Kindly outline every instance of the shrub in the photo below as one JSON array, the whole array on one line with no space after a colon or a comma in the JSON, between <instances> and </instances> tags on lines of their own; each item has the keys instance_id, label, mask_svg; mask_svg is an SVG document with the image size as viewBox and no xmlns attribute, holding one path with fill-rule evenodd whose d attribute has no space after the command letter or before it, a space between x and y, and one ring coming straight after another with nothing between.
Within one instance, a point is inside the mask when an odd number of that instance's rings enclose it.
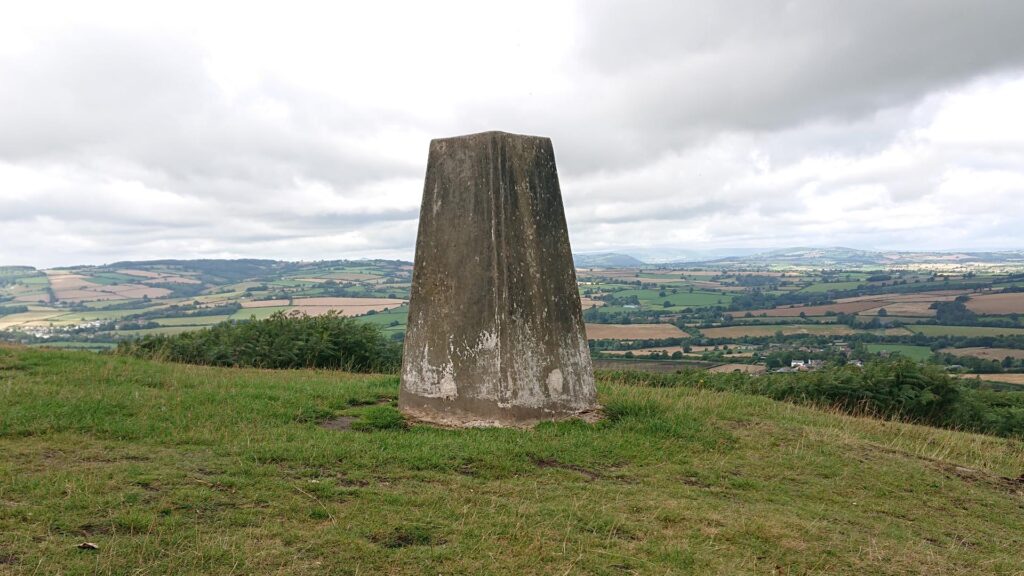
<instances>
[{"instance_id":1,"label":"shrub","mask_svg":"<svg viewBox=\"0 0 1024 576\"><path fill-rule=\"evenodd\" d=\"M378 326L337 315L333 312L317 317L289 315L279 312L267 319L237 322L226 321L205 330L199 330L173 335L148 335L140 339L120 343L115 353L145 358L205 365L268 368L273 369L318 368L339 369L358 372L396 372L401 363L401 345L385 336Z\"/></svg>"},{"instance_id":2,"label":"shrub","mask_svg":"<svg viewBox=\"0 0 1024 576\"><path fill-rule=\"evenodd\" d=\"M852 366L831 366L819 371L776 374L757 376L741 373L712 373L689 369L675 374L655 374L636 372L605 372L604 380L627 384L661 387L687 386L722 391L732 391L765 396L777 400L835 408L854 414L870 415L936 426L1007 436L1024 437L1024 393L975 390L953 378L939 367L903 358L893 360L869 362L863 369Z\"/></svg>"}]
</instances>

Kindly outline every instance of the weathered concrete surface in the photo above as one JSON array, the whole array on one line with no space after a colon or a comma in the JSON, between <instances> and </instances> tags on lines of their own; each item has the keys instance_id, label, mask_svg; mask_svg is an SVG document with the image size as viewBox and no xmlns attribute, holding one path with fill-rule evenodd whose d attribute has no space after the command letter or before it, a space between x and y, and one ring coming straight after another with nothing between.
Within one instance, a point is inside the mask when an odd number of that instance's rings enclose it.
<instances>
[{"instance_id":1,"label":"weathered concrete surface","mask_svg":"<svg viewBox=\"0 0 1024 576\"><path fill-rule=\"evenodd\" d=\"M431 141L419 227L399 399L400 410L415 418L447 425L476 426L510 426L568 417L597 409L596 394L551 140L547 138L488 132Z\"/></svg>"}]
</instances>

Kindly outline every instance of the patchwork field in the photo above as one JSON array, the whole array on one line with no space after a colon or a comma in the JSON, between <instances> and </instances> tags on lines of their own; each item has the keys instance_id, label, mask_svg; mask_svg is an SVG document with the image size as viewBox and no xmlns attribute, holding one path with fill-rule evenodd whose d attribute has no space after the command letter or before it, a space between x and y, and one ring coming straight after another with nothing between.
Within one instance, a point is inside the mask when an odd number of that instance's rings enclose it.
<instances>
[{"instance_id":1,"label":"patchwork field","mask_svg":"<svg viewBox=\"0 0 1024 576\"><path fill-rule=\"evenodd\" d=\"M797 317L802 314L806 316L823 316L830 312L852 314L880 307L877 301L864 301L862 302L851 302L814 306L802 306L784 307L733 312L734 316L743 316L748 313L756 317L762 316L771 317Z\"/></svg>"},{"instance_id":2,"label":"patchwork field","mask_svg":"<svg viewBox=\"0 0 1024 576\"><path fill-rule=\"evenodd\" d=\"M55 318L62 316L65 312L57 310L31 310L26 312L8 315L0 317L0 329L2 329L43 322Z\"/></svg>"},{"instance_id":3,"label":"patchwork field","mask_svg":"<svg viewBox=\"0 0 1024 576\"><path fill-rule=\"evenodd\" d=\"M1010 314L1015 313L1024 314L1024 292L1015 292L1011 293L1003 293L972 296L966 304L967 308L979 314Z\"/></svg>"},{"instance_id":4,"label":"patchwork field","mask_svg":"<svg viewBox=\"0 0 1024 576\"><path fill-rule=\"evenodd\" d=\"M96 283L79 274L72 274L59 271L47 271L47 277L51 287L57 299L70 302L106 300L119 300L141 298L145 297L153 299L165 297L172 292L168 289L140 284L116 284Z\"/></svg>"},{"instance_id":5,"label":"patchwork field","mask_svg":"<svg viewBox=\"0 0 1024 576\"><path fill-rule=\"evenodd\" d=\"M801 292L820 293L834 291L842 291L854 289L865 282L852 281L850 282L841 282L819 283L813 284L802 289Z\"/></svg>"},{"instance_id":6,"label":"patchwork field","mask_svg":"<svg viewBox=\"0 0 1024 576\"><path fill-rule=\"evenodd\" d=\"M650 289L637 289L627 288L608 292L613 296L619 299L627 299L635 297L643 310L651 308L665 310L672 310L693 307L716 306L727 306L731 301L732 295L715 292L679 290L674 294L670 290L666 290L664 295L661 295L662 290ZM665 306L666 301L670 306Z\"/></svg>"},{"instance_id":7,"label":"patchwork field","mask_svg":"<svg viewBox=\"0 0 1024 576\"><path fill-rule=\"evenodd\" d=\"M751 364L729 363L708 368L709 372L719 372L723 373L740 372L751 374L764 374L767 370L765 366L760 364Z\"/></svg>"},{"instance_id":8,"label":"patchwork field","mask_svg":"<svg viewBox=\"0 0 1024 576\"><path fill-rule=\"evenodd\" d=\"M1008 328L965 326L925 325L913 325L906 327L911 331L923 334L927 336L988 336L1011 335L1019 335L1024 334L1024 329L1020 328Z\"/></svg>"},{"instance_id":9,"label":"patchwork field","mask_svg":"<svg viewBox=\"0 0 1024 576\"><path fill-rule=\"evenodd\" d=\"M682 352L682 346L666 346L664 347L649 347L630 350L605 350L601 353L616 356L622 356L629 352L637 356L641 356L653 354L659 354L664 353L670 355L676 352Z\"/></svg>"},{"instance_id":10,"label":"patchwork field","mask_svg":"<svg viewBox=\"0 0 1024 576\"><path fill-rule=\"evenodd\" d=\"M593 324L587 323L586 328L587 337L591 340L614 339L622 339L635 340L665 338L687 338L687 334L674 325L662 323L658 324Z\"/></svg>"},{"instance_id":11,"label":"patchwork field","mask_svg":"<svg viewBox=\"0 0 1024 576\"><path fill-rule=\"evenodd\" d=\"M163 318L154 320L162 326L197 326L212 325L230 319L229 315L218 315L214 316L202 316L175 318Z\"/></svg>"},{"instance_id":12,"label":"patchwork field","mask_svg":"<svg viewBox=\"0 0 1024 576\"><path fill-rule=\"evenodd\" d=\"M43 271L28 267L0 267L0 330L8 329L0 337L22 343L95 340L109 343L111 334L119 338L208 326L225 319L242 320L266 318L277 312L318 315L333 311L379 325L397 340L405 328L412 267L408 262L376 260L364 261L285 262L266 260L200 260L184 261L125 262L104 266L81 266ZM837 313L858 314L862 323L872 320L884 307L888 323L914 324L936 316L930 305L968 293L975 312L993 314L1017 309L1021 295L997 292L1017 281L1004 270L990 273L889 271L895 285L883 287L866 279L886 275L877 270L837 270L785 264L747 268L726 266L703 269L620 268L577 271L582 304L587 313L590 338L631 340L686 337L686 333L674 327L731 324L723 328L709 328L704 334L715 337L773 336L778 329L790 339L780 345L807 348L800 335L843 337L852 333L847 327L835 325ZM841 298L833 304L809 306L792 302L819 302L826 291L855 289L869 284L872 291L881 289L892 292ZM923 334L1013 334L1024 328L998 329L924 326L917 331ZM778 322L805 314L809 319L796 326L744 326L739 323L756 323L761 314ZM914 332L902 328L870 332L875 335L912 336ZM195 311L216 306L224 307L216 317L194 317ZM943 288L908 294L892 293L926 286ZM749 310L729 310L739 301ZM761 304L776 302L781 307L769 308Z\"/></svg>"},{"instance_id":13,"label":"patchwork field","mask_svg":"<svg viewBox=\"0 0 1024 576\"><path fill-rule=\"evenodd\" d=\"M232 315L229 319L236 320L263 319L271 317L276 312L286 312L291 308L287 306L270 306L266 307L248 308L244 307L240 310Z\"/></svg>"},{"instance_id":14,"label":"patchwork field","mask_svg":"<svg viewBox=\"0 0 1024 576\"><path fill-rule=\"evenodd\" d=\"M783 317L795 317L802 313L806 316L823 316L831 312L835 313L877 315L879 309L885 308L888 315L895 316L921 317L934 316L935 312L928 307L934 302L950 301L968 292L960 290L945 290L919 293L903 294L889 294L841 298L830 304L811 306L795 306L734 312L734 316L742 316L749 312L752 316Z\"/></svg>"},{"instance_id":15,"label":"patchwork field","mask_svg":"<svg viewBox=\"0 0 1024 576\"><path fill-rule=\"evenodd\" d=\"M1024 385L1024 374L1020 373L999 373L995 374L965 375L961 377L967 378L1014 384Z\"/></svg>"},{"instance_id":16,"label":"patchwork field","mask_svg":"<svg viewBox=\"0 0 1024 576\"><path fill-rule=\"evenodd\" d=\"M747 336L754 337L772 336L781 331L783 335L798 334L829 335L849 335L858 332L844 325L806 325L790 324L788 325L744 325L701 329L701 334L709 338L735 338Z\"/></svg>"},{"instance_id":17,"label":"patchwork field","mask_svg":"<svg viewBox=\"0 0 1024 576\"><path fill-rule=\"evenodd\" d=\"M860 312L861 315L868 316L877 316L884 308L887 316L894 317L935 317L936 311L930 307L932 302L926 301L924 302L894 302L871 309Z\"/></svg>"},{"instance_id":18,"label":"patchwork field","mask_svg":"<svg viewBox=\"0 0 1024 576\"><path fill-rule=\"evenodd\" d=\"M277 307L287 307L292 302L287 299L270 299L268 300L246 300L239 302L243 308L254 308Z\"/></svg>"},{"instance_id":19,"label":"patchwork field","mask_svg":"<svg viewBox=\"0 0 1024 576\"><path fill-rule=\"evenodd\" d=\"M939 352L953 354L959 356L971 356L991 360L1002 360L1007 357L1019 359L1024 359L1024 350L1005 348L992 348L969 347L965 348L943 348Z\"/></svg>"}]
</instances>

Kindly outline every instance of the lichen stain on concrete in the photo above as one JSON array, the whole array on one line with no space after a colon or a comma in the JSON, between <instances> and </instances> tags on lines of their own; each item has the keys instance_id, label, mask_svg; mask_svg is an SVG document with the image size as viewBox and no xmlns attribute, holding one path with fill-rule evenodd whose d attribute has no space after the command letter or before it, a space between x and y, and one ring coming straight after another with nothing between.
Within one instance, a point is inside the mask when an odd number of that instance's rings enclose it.
<instances>
[{"instance_id":1,"label":"lichen stain on concrete","mask_svg":"<svg viewBox=\"0 0 1024 576\"><path fill-rule=\"evenodd\" d=\"M521 425L542 420L563 418L594 410L598 406L551 141L545 138L489 132L431 141L419 228L399 403L400 409L417 419L451 425Z\"/></svg>"},{"instance_id":2,"label":"lichen stain on concrete","mask_svg":"<svg viewBox=\"0 0 1024 576\"><path fill-rule=\"evenodd\" d=\"M547 381L547 388L552 397L561 396L563 389L563 380L561 372L559 369L554 369L548 374Z\"/></svg>"}]
</instances>

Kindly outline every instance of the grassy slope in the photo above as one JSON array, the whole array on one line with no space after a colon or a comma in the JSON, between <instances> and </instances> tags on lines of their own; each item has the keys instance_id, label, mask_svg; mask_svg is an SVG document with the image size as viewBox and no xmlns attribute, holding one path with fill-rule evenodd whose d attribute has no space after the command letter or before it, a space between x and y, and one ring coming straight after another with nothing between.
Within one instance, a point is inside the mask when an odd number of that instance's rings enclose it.
<instances>
[{"instance_id":1,"label":"grassy slope","mask_svg":"<svg viewBox=\"0 0 1024 576\"><path fill-rule=\"evenodd\" d=\"M82 353L0 348L0 574L131 573L347 573L593 573L858 574L1019 573L1024 570L1024 485L1003 478L1021 475L1024 450L1021 442L829 414L749 396L684 389L601 386L601 399L612 418L602 424L560 423L530 430L442 430L417 426L407 431L337 432L314 423L330 414L365 410L358 405L395 397L397 378L312 371L267 371L189 367ZM84 539L98 543L96 553L74 548Z\"/></svg>"}]
</instances>

